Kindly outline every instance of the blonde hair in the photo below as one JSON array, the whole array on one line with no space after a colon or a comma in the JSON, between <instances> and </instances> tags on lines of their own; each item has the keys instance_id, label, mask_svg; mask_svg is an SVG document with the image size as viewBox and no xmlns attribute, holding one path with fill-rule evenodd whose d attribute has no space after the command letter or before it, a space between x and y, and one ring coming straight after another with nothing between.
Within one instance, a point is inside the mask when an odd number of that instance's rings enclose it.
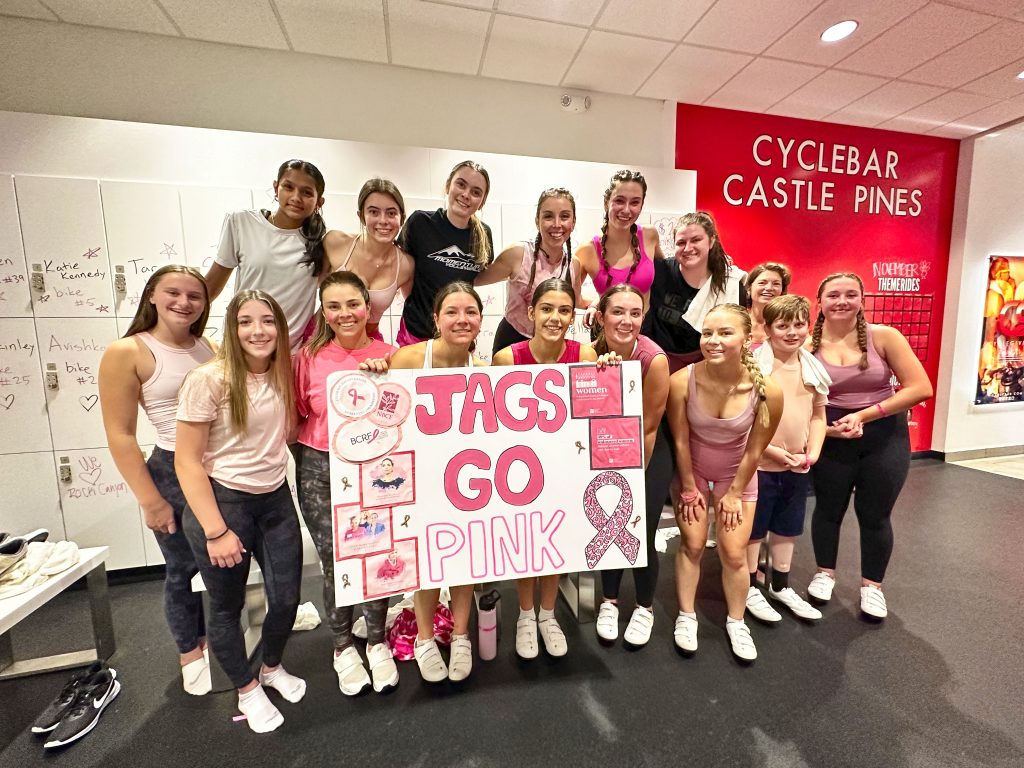
<instances>
[{"instance_id":1,"label":"blonde hair","mask_svg":"<svg viewBox=\"0 0 1024 768\"><path fill-rule=\"evenodd\" d=\"M741 361L750 376L759 400L758 413L762 426L768 427L770 421L770 415L767 403L765 380L759 365L751 352L748 344L744 344L741 357ZM752 331L752 322L748 310L737 304L725 303L716 306L707 314L709 315L721 312L730 312L739 317L741 321L745 336L749 339Z\"/></svg>"},{"instance_id":2,"label":"blonde hair","mask_svg":"<svg viewBox=\"0 0 1024 768\"><path fill-rule=\"evenodd\" d=\"M820 347L824 321L824 315L820 308L821 300L826 284L837 279L845 278L855 280L859 286L862 298L864 293L863 282L857 273L847 272L837 272L826 276L819 285L817 296L819 310L811 336L811 353L817 352ZM858 368L865 371L868 367L867 336L867 325L862 305L857 314L856 323L858 346L861 352L861 357L858 363Z\"/></svg>"},{"instance_id":3,"label":"blonde hair","mask_svg":"<svg viewBox=\"0 0 1024 768\"><path fill-rule=\"evenodd\" d=\"M483 223L477 214L473 214L469 220L470 227L472 231L470 245L473 257L477 265L483 268L490 264L492 257L490 242ZM484 178L485 186L481 208L485 202L489 193L490 183L489 174L483 166L470 160L466 160L454 165L445 183L445 195L449 192L451 183L458 171L463 168L467 168L478 173Z\"/></svg>"}]
</instances>

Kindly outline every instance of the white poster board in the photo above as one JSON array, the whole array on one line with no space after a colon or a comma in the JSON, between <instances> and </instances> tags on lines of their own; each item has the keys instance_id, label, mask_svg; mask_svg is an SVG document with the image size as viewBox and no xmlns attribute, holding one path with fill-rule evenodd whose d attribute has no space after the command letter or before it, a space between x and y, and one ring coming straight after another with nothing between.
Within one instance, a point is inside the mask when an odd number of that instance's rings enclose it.
<instances>
[{"instance_id":1,"label":"white poster board","mask_svg":"<svg viewBox=\"0 0 1024 768\"><path fill-rule=\"evenodd\" d=\"M599 369L592 364L396 371L380 376L345 370L327 377L337 604L348 605L411 590L522 577L611 568L637 567L646 565L641 374L639 363Z\"/></svg>"}]
</instances>

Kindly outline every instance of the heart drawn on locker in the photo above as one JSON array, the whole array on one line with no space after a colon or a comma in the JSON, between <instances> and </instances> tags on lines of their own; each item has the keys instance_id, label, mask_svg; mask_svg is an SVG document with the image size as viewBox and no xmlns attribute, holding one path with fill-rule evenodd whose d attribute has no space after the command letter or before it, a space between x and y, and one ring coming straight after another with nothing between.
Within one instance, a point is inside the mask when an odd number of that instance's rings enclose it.
<instances>
[{"instance_id":1,"label":"heart drawn on locker","mask_svg":"<svg viewBox=\"0 0 1024 768\"><path fill-rule=\"evenodd\" d=\"M92 395L79 397L79 402L85 411L91 411L98 401L98 395L94 394Z\"/></svg>"},{"instance_id":2,"label":"heart drawn on locker","mask_svg":"<svg viewBox=\"0 0 1024 768\"><path fill-rule=\"evenodd\" d=\"M15 397L13 393L10 393L0 398L0 405L6 410L10 409L14 401Z\"/></svg>"},{"instance_id":3,"label":"heart drawn on locker","mask_svg":"<svg viewBox=\"0 0 1024 768\"><path fill-rule=\"evenodd\" d=\"M97 467L89 472L80 472L78 475L81 480L91 485L95 486L101 474L101 467Z\"/></svg>"}]
</instances>

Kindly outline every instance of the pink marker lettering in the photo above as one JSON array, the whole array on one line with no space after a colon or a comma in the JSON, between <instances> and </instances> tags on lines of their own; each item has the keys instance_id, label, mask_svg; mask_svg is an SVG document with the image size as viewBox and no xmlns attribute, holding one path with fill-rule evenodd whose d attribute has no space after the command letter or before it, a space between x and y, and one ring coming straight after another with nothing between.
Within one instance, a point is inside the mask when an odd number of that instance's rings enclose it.
<instances>
[{"instance_id":1,"label":"pink marker lettering","mask_svg":"<svg viewBox=\"0 0 1024 768\"><path fill-rule=\"evenodd\" d=\"M489 456L482 451L474 449L467 449L459 453L449 461L445 469L443 481L446 495L449 501L458 509L465 512L477 511L486 506L491 497L491 484L489 480L480 478L473 478L469 480L468 487L477 493L473 496L467 496L459 489L459 476L462 469L467 465L471 465L483 470L490 470L491 464Z\"/></svg>"},{"instance_id":2,"label":"pink marker lettering","mask_svg":"<svg viewBox=\"0 0 1024 768\"><path fill-rule=\"evenodd\" d=\"M499 456L495 469L495 481L496 489L500 498L507 503L514 506L524 506L536 500L544 488L544 477L543 468L539 458L533 450L526 446L521 445L508 448ZM527 483L521 491L513 491L508 484L508 474L512 464L517 461L521 462L526 466L529 473Z\"/></svg>"},{"instance_id":3,"label":"pink marker lettering","mask_svg":"<svg viewBox=\"0 0 1024 768\"><path fill-rule=\"evenodd\" d=\"M417 426L420 432L427 435L438 435L449 431L453 424L453 399L455 394L467 391L467 380L465 374L450 374L446 375L433 375L416 378L416 393L431 396L434 409L432 413L425 405L416 405L415 414Z\"/></svg>"},{"instance_id":4,"label":"pink marker lettering","mask_svg":"<svg viewBox=\"0 0 1024 768\"><path fill-rule=\"evenodd\" d=\"M436 584L445 582L444 569L444 564L446 560L455 556L462 550L465 544L465 536L459 526L449 523L436 523L427 525L425 534L428 563L428 571L431 582Z\"/></svg>"},{"instance_id":5,"label":"pink marker lettering","mask_svg":"<svg viewBox=\"0 0 1024 768\"><path fill-rule=\"evenodd\" d=\"M467 435L474 433L478 414L481 418L483 431L487 433L493 433L497 431L498 427L495 411L494 395L491 389L490 377L483 373L474 373L469 377L467 393L463 406L460 424L460 431ZM477 399L478 395L482 395L481 399Z\"/></svg>"},{"instance_id":6,"label":"pink marker lettering","mask_svg":"<svg viewBox=\"0 0 1024 768\"><path fill-rule=\"evenodd\" d=\"M565 388L566 382L563 374L559 369L548 368L538 373L533 385L533 391L538 399L551 405L554 413L549 417L546 410L539 416L537 425L542 432L551 433L557 432L564 424L567 418L567 409L565 403L565 396L550 390L548 386Z\"/></svg>"},{"instance_id":7,"label":"pink marker lettering","mask_svg":"<svg viewBox=\"0 0 1024 768\"><path fill-rule=\"evenodd\" d=\"M552 539L565 517L564 512L559 509L554 512L545 526L543 519L543 514L537 510L530 514L531 545L531 562L532 572L537 573L545 569L545 560L550 563L551 569L558 569L562 567L565 561Z\"/></svg>"}]
</instances>

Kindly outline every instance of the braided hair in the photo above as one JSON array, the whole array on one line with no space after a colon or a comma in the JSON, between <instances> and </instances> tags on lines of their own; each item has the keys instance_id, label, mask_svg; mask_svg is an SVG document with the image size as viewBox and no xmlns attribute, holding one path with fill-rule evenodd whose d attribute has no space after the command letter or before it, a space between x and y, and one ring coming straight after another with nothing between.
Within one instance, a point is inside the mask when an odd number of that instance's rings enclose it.
<instances>
[{"instance_id":1,"label":"braided hair","mask_svg":"<svg viewBox=\"0 0 1024 768\"><path fill-rule=\"evenodd\" d=\"M750 376L759 400L758 409L758 414L762 425L768 427L770 420L770 416L767 404L765 379L758 364L750 350L748 344L744 344L741 358L741 362L746 369ZM752 331L752 322L749 314L746 309L737 304L729 303L723 303L713 308L708 315L720 312L730 312L739 317L744 333L748 340Z\"/></svg>"},{"instance_id":2,"label":"braided hair","mask_svg":"<svg viewBox=\"0 0 1024 768\"><path fill-rule=\"evenodd\" d=\"M641 186L644 198L646 198L647 188L647 183L643 175L638 171L624 170L617 171L612 177L608 187L604 193L605 212L601 232L600 250L598 255L604 272L610 276L611 267L606 257L609 220L608 211L608 205L616 187L622 183L635 182ZM631 236L631 248L634 258L624 282L629 284L641 261L640 245L637 224L633 223L630 228Z\"/></svg>"},{"instance_id":3,"label":"braided hair","mask_svg":"<svg viewBox=\"0 0 1024 768\"><path fill-rule=\"evenodd\" d=\"M535 217L538 228L538 232L534 241L533 254L530 274L526 290L527 297L531 295L534 288L537 266L540 257L542 238L539 228L541 208L545 201L552 198L568 199L572 209L573 221L575 225L576 209L574 197L566 188L548 188L541 193L538 200ZM557 277L571 280L570 270L572 249L571 244L571 236L567 235L563 253Z\"/></svg>"},{"instance_id":4,"label":"braided hair","mask_svg":"<svg viewBox=\"0 0 1024 768\"><path fill-rule=\"evenodd\" d=\"M856 281L863 297L864 291L863 282L857 273L847 272L837 272L826 276L819 285L817 296L819 307L818 313L811 336L811 353L817 352L820 347L825 317L821 309L821 301L826 284L834 280L844 278ZM857 314L856 325L858 347L862 353L857 368L865 371L868 367L868 353L867 324L862 305Z\"/></svg>"},{"instance_id":5,"label":"braided hair","mask_svg":"<svg viewBox=\"0 0 1024 768\"><path fill-rule=\"evenodd\" d=\"M305 252L298 263L308 266L315 276L321 274L326 267L326 256L323 244L323 239L327 232L326 223L321 214L321 208L319 204L312 214L303 221L300 230L305 240ZM280 182L287 171L294 170L307 175L312 178L319 198L323 197L325 190L325 180L318 168L310 162L298 159L292 159L282 163L277 172L277 182Z\"/></svg>"}]
</instances>

